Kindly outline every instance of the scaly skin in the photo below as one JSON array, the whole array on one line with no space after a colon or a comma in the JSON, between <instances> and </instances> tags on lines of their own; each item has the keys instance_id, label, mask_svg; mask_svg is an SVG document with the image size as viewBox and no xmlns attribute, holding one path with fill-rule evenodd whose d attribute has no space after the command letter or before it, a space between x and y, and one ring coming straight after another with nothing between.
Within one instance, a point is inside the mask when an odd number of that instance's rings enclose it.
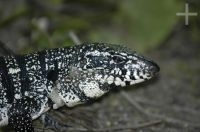
<instances>
[{"instance_id":1,"label":"scaly skin","mask_svg":"<svg viewBox=\"0 0 200 132\"><path fill-rule=\"evenodd\" d=\"M61 48L32 53L33 54L13 56L0 57L0 126L10 125L14 128L16 132L33 131L32 121L51 108L56 109L64 105L70 107L87 102L100 97L116 86L122 86L133 85L142 82L151 78L159 71L159 66L152 61L144 58L144 57L121 46L99 43L92 44L86 44L65 48Z\"/></svg>"}]
</instances>

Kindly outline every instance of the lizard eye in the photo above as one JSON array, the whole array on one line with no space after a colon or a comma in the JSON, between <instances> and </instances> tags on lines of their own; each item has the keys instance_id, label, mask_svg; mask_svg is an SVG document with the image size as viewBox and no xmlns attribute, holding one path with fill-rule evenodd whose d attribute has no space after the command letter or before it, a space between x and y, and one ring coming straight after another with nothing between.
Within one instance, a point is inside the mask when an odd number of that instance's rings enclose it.
<instances>
[{"instance_id":1,"label":"lizard eye","mask_svg":"<svg viewBox=\"0 0 200 132\"><path fill-rule=\"evenodd\" d=\"M112 57L114 62L117 63L123 63L124 62L124 58L120 56L115 55L115 56Z\"/></svg>"}]
</instances>

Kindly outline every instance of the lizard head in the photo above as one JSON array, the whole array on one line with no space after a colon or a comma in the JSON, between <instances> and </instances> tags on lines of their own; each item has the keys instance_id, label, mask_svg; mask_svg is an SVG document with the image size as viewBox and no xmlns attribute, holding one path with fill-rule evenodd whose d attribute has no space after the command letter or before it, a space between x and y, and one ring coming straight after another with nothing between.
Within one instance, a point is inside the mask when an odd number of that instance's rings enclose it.
<instances>
[{"instance_id":1,"label":"lizard head","mask_svg":"<svg viewBox=\"0 0 200 132\"><path fill-rule=\"evenodd\" d=\"M151 78L157 73L159 72L159 68L157 64L150 60L145 58L142 56L122 46L99 43L97 44L84 44L75 46L68 50L71 54L70 56L71 58L69 64L71 65L67 65L67 77L63 76L65 78L59 80L58 86L59 94L65 104L69 107L75 106L75 105L84 103L92 99L98 98L106 93L114 86L123 86L132 85L137 83L142 82Z\"/></svg>"},{"instance_id":2,"label":"lizard head","mask_svg":"<svg viewBox=\"0 0 200 132\"><path fill-rule=\"evenodd\" d=\"M117 86L124 86L131 85L142 82L151 78L156 75L159 71L159 67L156 63L151 60L148 59L137 53L132 51L125 47L117 45L104 44L99 44L81 45L81 47L82 57L78 57L80 62L79 66L82 70L97 71L94 77L95 79L100 80L100 82L109 84L109 85L113 84Z\"/></svg>"}]
</instances>

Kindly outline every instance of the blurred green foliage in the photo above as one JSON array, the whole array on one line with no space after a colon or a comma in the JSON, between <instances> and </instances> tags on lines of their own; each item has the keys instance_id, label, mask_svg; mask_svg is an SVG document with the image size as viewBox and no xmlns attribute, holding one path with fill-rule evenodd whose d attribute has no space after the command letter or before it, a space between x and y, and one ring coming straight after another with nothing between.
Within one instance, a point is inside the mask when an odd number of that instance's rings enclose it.
<instances>
[{"instance_id":1,"label":"blurred green foliage","mask_svg":"<svg viewBox=\"0 0 200 132\"><path fill-rule=\"evenodd\" d=\"M29 26L19 33L22 37L29 38L24 42L28 43L26 47L22 52L30 52L30 50L38 50L46 48L60 47L74 44L67 34L71 31L74 31L81 40L83 42L103 42L121 44L125 44L138 51L142 52L156 48L163 41L173 28L179 18L176 16L176 12L180 12L184 6L183 2L175 0L162 1L158 0L122 0L124 1L116 0L104 0L100 1L96 0L46 0L42 1L36 0L28 0L24 1L20 1L15 7L8 17L0 19L0 30L21 19L26 19L25 24Z\"/></svg>"},{"instance_id":2,"label":"blurred green foliage","mask_svg":"<svg viewBox=\"0 0 200 132\"><path fill-rule=\"evenodd\" d=\"M104 40L111 42L118 43L127 43L132 46L131 47L136 49L140 51L143 51L151 49L157 47L162 41L170 32L176 23L178 18L176 15L176 12L181 11L182 6L183 7L181 3L175 0L164 1L156 0L147 0L149 1L143 0L123 0L125 1L121 1L119 10L117 14L112 21L111 28L109 27L104 28L100 27L98 31L94 31L90 33L91 38L94 38L99 41Z\"/></svg>"}]
</instances>

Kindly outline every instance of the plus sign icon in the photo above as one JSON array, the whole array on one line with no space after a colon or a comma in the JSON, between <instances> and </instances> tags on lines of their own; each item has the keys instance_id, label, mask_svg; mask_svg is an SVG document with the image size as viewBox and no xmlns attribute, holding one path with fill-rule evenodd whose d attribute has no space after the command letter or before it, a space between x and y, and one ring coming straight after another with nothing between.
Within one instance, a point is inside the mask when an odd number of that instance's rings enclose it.
<instances>
[{"instance_id":1,"label":"plus sign icon","mask_svg":"<svg viewBox=\"0 0 200 132\"><path fill-rule=\"evenodd\" d=\"M189 11L189 7L187 2L185 5L185 12L183 13L178 13L175 15L180 16L185 16L185 25L189 25L189 17L192 16L196 16L199 14L195 13L190 13Z\"/></svg>"}]
</instances>

